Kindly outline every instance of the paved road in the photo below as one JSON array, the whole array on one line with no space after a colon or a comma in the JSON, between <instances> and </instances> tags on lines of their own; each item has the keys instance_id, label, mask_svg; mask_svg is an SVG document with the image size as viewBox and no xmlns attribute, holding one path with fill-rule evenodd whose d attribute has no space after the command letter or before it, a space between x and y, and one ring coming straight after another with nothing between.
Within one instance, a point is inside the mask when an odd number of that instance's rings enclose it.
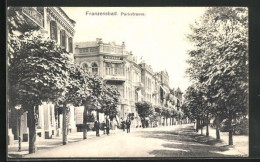
<instances>
[{"instance_id":1,"label":"paved road","mask_svg":"<svg viewBox=\"0 0 260 162\"><path fill-rule=\"evenodd\" d=\"M34 154L26 155L25 158L42 157L51 157L49 158L58 157L78 157L76 158L85 157L219 157L230 156L230 154L238 155L230 146L224 145L213 138L204 136L194 132L193 125L181 125L177 126L172 126L157 128L150 128L134 130L129 134L125 133L119 133L108 136L103 136L87 140L71 143L67 145L38 151L38 152Z\"/></svg>"}]
</instances>

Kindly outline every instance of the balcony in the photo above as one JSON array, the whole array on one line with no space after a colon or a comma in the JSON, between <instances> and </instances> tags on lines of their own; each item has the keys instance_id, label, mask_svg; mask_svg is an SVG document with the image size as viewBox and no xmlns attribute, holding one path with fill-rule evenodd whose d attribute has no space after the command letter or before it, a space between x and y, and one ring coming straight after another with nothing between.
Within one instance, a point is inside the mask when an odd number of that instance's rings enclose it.
<instances>
[{"instance_id":1,"label":"balcony","mask_svg":"<svg viewBox=\"0 0 260 162\"><path fill-rule=\"evenodd\" d=\"M104 75L104 79L103 77L104 81L114 81L121 82L125 82L126 79L125 76L115 75L106 75L105 77Z\"/></svg>"},{"instance_id":2,"label":"balcony","mask_svg":"<svg viewBox=\"0 0 260 162\"><path fill-rule=\"evenodd\" d=\"M42 14L38 12L35 8L31 7L22 7L22 12L28 19L30 24L34 26L36 25L42 28L43 28L44 24L44 19Z\"/></svg>"},{"instance_id":3,"label":"balcony","mask_svg":"<svg viewBox=\"0 0 260 162\"><path fill-rule=\"evenodd\" d=\"M125 82L126 79L124 75L124 72L122 68L116 68L106 67L105 69L105 73L104 80L108 81L112 81Z\"/></svg>"}]
</instances>

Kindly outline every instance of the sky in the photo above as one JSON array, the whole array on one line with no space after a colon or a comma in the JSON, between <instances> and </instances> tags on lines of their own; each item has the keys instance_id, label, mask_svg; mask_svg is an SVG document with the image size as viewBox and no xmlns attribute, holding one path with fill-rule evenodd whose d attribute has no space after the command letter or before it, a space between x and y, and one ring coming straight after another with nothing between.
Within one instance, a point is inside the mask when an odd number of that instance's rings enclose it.
<instances>
[{"instance_id":1,"label":"sky","mask_svg":"<svg viewBox=\"0 0 260 162\"><path fill-rule=\"evenodd\" d=\"M169 78L169 83L171 88L175 88L179 87L184 92L185 90L190 84L188 77L186 77L185 70L188 66L185 60L188 58L187 52L191 47L191 43L186 39L186 35L190 32L190 25L200 18L205 11L205 8L201 7L104 7L61 7L73 21L76 21L75 30L74 42L90 41L94 41L98 38L101 38L104 43L113 42L120 45L125 42L127 52L128 51L132 51L133 55L137 56L140 60L141 57L147 64L150 64L154 71L168 70ZM89 12L117 12L117 16L91 16L86 14L87 10ZM144 13L144 16L121 16L121 12L128 13Z\"/></svg>"}]
</instances>

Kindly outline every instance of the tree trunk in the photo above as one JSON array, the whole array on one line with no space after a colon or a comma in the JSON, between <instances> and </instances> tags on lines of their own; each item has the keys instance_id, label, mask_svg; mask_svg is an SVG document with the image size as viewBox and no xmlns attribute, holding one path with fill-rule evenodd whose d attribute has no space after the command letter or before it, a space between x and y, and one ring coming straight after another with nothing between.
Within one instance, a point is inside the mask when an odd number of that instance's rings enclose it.
<instances>
[{"instance_id":1,"label":"tree trunk","mask_svg":"<svg viewBox=\"0 0 260 162\"><path fill-rule=\"evenodd\" d=\"M206 135L208 138L209 134L209 126L208 128L209 125L209 121L208 123L209 118L208 120L208 115L207 113L206 120Z\"/></svg>"},{"instance_id":2,"label":"tree trunk","mask_svg":"<svg viewBox=\"0 0 260 162\"><path fill-rule=\"evenodd\" d=\"M220 135L219 128L220 124L219 117L216 117L216 139L219 140L220 140Z\"/></svg>"},{"instance_id":3,"label":"tree trunk","mask_svg":"<svg viewBox=\"0 0 260 162\"><path fill-rule=\"evenodd\" d=\"M87 113L88 115L87 110L86 106L84 106L83 119L83 139L87 139Z\"/></svg>"},{"instance_id":4,"label":"tree trunk","mask_svg":"<svg viewBox=\"0 0 260 162\"><path fill-rule=\"evenodd\" d=\"M159 125L161 126L162 125L161 120L161 114L160 116L160 120Z\"/></svg>"},{"instance_id":5,"label":"tree trunk","mask_svg":"<svg viewBox=\"0 0 260 162\"><path fill-rule=\"evenodd\" d=\"M37 151L37 148L35 144L36 140L36 126L35 111L34 106L30 107L29 106L28 113L28 118L29 134L29 154L34 153Z\"/></svg>"},{"instance_id":6,"label":"tree trunk","mask_svg":"<svg viewBox=\"0 0 260 162\"><path fill-rule=\"evenodd\" d=\"M229 114L229 145L233 145L233 135L232 132L233 134L232 123L232 115L230 111Z\"/></svg>"},{"instance_id":7,"label":"tree trunk","mask_svg":"<svg viewBox=\"0 0 260 162\"><path fill-rule=\"evenodd\" d=\"M201 135L203 134L203 118L201 121L200 119L200 123Z\"/></svg>"},{"instance_id":8,"label":"tree trunk","mask_svg":"<svg viewBox=\"0 0 260 162\"><path fill-rule=\"evenodd\" d=\"M199 119L197 117L196 122L196 132L198 132L199 126Z\"/></svg>"},{"instance_id":9,"label":"tree trunk","mask_svg":"<svg viewBox=\"0 0 260 162\"><path fill-rule=\"evenodd\" d=\"M141 119L142 127L145 128L145 120L143 119Z\"/></svg>"},{"instance_id":10,"label":"tree trunk","mask_svg":"<svg viewBox=\"0 0 260 162\"><path fill-rule=\"evenodd\" d=\"M166 126L168 126L168 121L167 120L168 118L166 116Z\"/></svg>"},{"instance_id":11,"label":"tree trunk","mask_svg":"<svg viewBox=\"0 0 260 162\"><path fill-rule=\"evenodd\" d=\"M68 130L67 123L67 109L66 104L63 104L63 116L62 131L62 141L63 145L66 145L68 143L67 134L68 136L68 132L67 128Z\"/></svg>"}]
</instances>

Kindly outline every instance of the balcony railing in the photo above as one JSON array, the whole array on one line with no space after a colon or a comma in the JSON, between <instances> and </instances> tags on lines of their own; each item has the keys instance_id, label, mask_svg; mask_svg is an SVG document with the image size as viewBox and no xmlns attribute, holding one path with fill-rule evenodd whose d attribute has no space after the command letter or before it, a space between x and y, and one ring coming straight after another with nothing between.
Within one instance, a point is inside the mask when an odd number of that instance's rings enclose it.
<instances>
[{"instance_id":1,"label":"balcony railing","mask_svg":"<svg viewBox=\"0 0 260 162\"><path fill-rule=\"evenodd\" d=\"M44 23L43 15L37 11L37 10L32 7L23 7L22 9L22 13L25 15L35 23L42 28L43 28L43 23L44 25L43 21Z\"/></svg>"},{"instance_id":2,"label":"balcony railing","mask_svg":"<svg viewBox=\"0 0 260 162\"><path fill-rule=\"evenodd\" d=\"M119 81L123 82L127 79L123 76L117 75L106 75L105 77L104 75L104 80L106 80Z\"/></svg>"},{"instance_id":3,"label":"balcony railing","mask_svg":"<svg viewBox=\"0 0 260 162\"><path fill-rule=\"evenodd\" d=\"M106 75L113 75L120 76L124 76L124 69L122 68L115 68L107 67L105 68L106 70Z\"/></svg>"}]
</instances>

